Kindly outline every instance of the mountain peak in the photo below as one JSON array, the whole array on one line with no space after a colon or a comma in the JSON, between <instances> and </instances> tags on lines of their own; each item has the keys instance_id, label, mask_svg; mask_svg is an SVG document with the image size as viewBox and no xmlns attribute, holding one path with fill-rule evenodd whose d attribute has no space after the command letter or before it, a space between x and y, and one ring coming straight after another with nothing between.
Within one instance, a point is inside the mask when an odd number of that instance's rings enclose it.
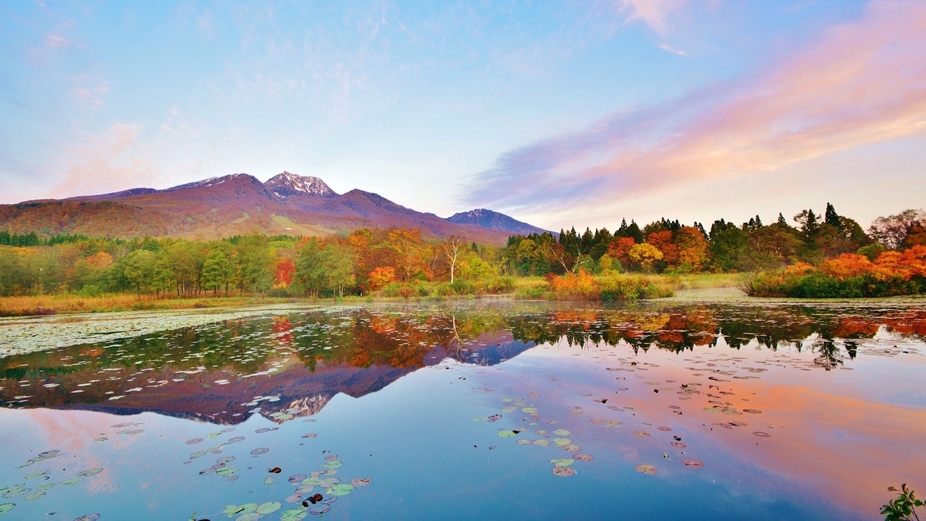
<instances>
[{"instance_id":1,"label":"mountain peak","mask_svg":"<svg viewBox=\"0 0 926 521\"><path fill-rule=\"evenodd\" d=\"M329 197L337 195L322 179L311 176L302 176L284 171L268 180L264 185L269 190L278 196L284 198L288 196L302 193L312 195L316 195L324 197Z\"/></svg>"},{"instance_id":2,"label":"mountain peak","mask_svg":"<svg viewBox=\"0 0 926 521\"><path fill-rule=\"evenodd\" d=\"M461 212L445 219L450 222L457 224L464 224L477 225L486 228L508 232L523 235L527 235L533 233L544 233L547 231L542 229L514 219L504 214L486 209L476 209L466 212Z\"/></svg>"}]
</instances>

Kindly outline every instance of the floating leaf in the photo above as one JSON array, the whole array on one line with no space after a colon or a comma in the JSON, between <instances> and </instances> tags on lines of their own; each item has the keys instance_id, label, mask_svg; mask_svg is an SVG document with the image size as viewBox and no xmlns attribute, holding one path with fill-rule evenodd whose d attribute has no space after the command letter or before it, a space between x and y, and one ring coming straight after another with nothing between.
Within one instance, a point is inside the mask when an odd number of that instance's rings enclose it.
<instances>
[{"instance_id":1,"label":"floating leaf","mask_svg":"<svg viewBox=\"0 0 926 521\"><path fill-rule=\"evenodd\" d=\"M743 412L751 414L761 414L762 412L761 410L753 409L743 409Z\"/></svg>"},{"instance_id":2,"label":"floating leaf","mask_svg":"<svg viewBox=\"0 0 926 521\"><path fill-rule=\"evenodd\" d=\"M536 434L540 436L545 436L547 435L547 431L543 430L538 430L537 429Z\"/></svg>"},{"instance_id":3,"label":"floating leaf","mask_svg":"<svg viewBox=\"0 0 926 521\"><path fill-rule=\"evenodd\" d=\"M336 454L331 454L325 457L326 461L333 461L338 459L338 455Z\"/></svg>"},{"instance_id":4,"label":"floating leaf","mask_svg":"<svg viewBox=\"0 0 926 521\"><path fill-rule=\"evenodd\" d=\"M338 484L328 489L328 493L334 496L346 496L354 489L354 485L346 484L341 483L343 484Z\"/></svg>"},{"instance_id":5,"label":"floating leaf","mask_svg":"<svg viewBox=\"0 0 926 521\"><path fill-rule=\"evenodd\" d=\"M103 471L103 468L92 468L78 473L77 476L84 477L92 476L98 474Z\"/></svg>"},{"instance_id":6,"label":"floating leaf","mask_svg":"<svg viewBox=\"0 0 926 521\"><path fill-rule=\"evenodd\" d=\"M702 468L703 464L699 461L695 460L687 460L683 461L684 466L691 468Z\"/></svg>"},{"instance_id":7,"label":"floating leaf","mask_svg":"<svg viewBox=\"0 0 926 521\"><path fill-rule=\"evenodd\" d=\"M236 518L235 521L259 521L261 515L254 512L248 512L250 513L245 513Z\"/></svg>"},{"instance_id":8,"label":"floating leaf","mask_svg":"<svg viewBox=\"0 0 926 521\"><path fill-rule=\"evenodd\" d=\"M185 444L190 445L199 443L205 440L203 439L205 438L192 438L194 439L187 440L185 443Z\"/></svg>"},{"instance_id":9,"label":"floating leaf","mask_svg":"<svg viewBox=\"0 0 926 521\"><path fill-rule=\"evenodd\" d=\"M371 480L371 478L355 478L351 480L350 484L355 487L362 487L370 484Z\"/></svg>"},{"instance_id":10,"label":"floating leaf","mask_svg":"<svg viewBox=\"0 0 926 521\"><path fill-rule=\"evenodd\" d=\"M544 439L538 439L533 442L534 445L543 446L550 446L551 444L552 443L548 440Z\"/></svg>"},{"instance_id":11,"label":"floating leaf","mask_svg":"<svg viewBox=\"0 0 926 521\"><path fill-rule=\"evenodd\" d=\"M0 504L0 516L1 516L7 512L8 512L14 508L15 508L15 504L13 503L2 503L4 504Z\"/></svg>"},{"instance_id":12,"label":"floating leaf","mask_svg":"<svg viewBox=\"0 0 926 521\"><path fill-rule=\"evenodd\" d=\"M568 436L571 432L565 429L558 429L552 432L556 435L559 436Z\"/></svg>"},{"instance_id":13,"label":"floating leaf","mask_svg":"<svg viewBox=\"0 0 926 521\"><path fill-rule=\"evenodd\" d=\"M668 432L672 431L671 427L661 426L657 428L659 431Z\"/></svg>"},{"instance_id":14,"label":"floating leaf","mask_svg":"<svg viewBox=\"0 0 926 521\"><path fill-rule=\"evenodd\" d=\"M96 521L100 518L100 514L96 513L91 513L74 519L74 521Z\"/></svg>"},{"instance_id":15,"label":"floating leaf","mask_svg":"<svg viewBox=\"0 0 926 521\"><path fill-rule=\"evenodd\" d=\"M539 411L535 408L531 407L524 407L523 409L522 407L522 412L529 414L535 414Z\"/></svg>"},{"instance_id":16,"label":"floating leaf","mask_svg":"<svg viewBox=\"0 0 926 521\"><path fill-rule=\"evenodd\" d=\"M501 409L501 412L506 413L511 413L516 411L518 409L515 407L506 407Z\"/></svg>"},{"instance_id":17,"label":"floating leaf","mask_svg":"<svg viewBox=\"0 0 926 521\"><path fill-rule=\"evenodd\" d=\"M572 456L574 460L585 462L589 462L595 459L592 455L584 453L577 453Z\"/></svg>"},{"instance_id":18,"label":"floating leaf","mask_svg":"<svg viewBox=\"0 0 926 521\"><path fill-rule=\"evenodd\" d=\"M576 474L576 472L573 468L569 467L555 467L551 470L553 474L559 477L568 477L572 476Z\"/></svg>"},{"instance_id":19,"label":"floating leaf","mask_svg":"<svg viewBox=\"0 0 926 521\"><path fill-rule=\"evenodd\" d=\"M675 442L671 442L671 445L677 448L686 448L687 446L688 445L684 443L679 441L673 441Z\"/></svg>"},{"instance_id":20,"label":"floating leaf","mask_svg":"<svg viewBox=\"0 0 926 521\"><path fill-rule=\"evenodd\" d=\"M271 484L276 480L272 477L267 477L266 479L265 477L264 484L267 485Z\"/></svg>"},{"instance_id":21,"label":"floating leaf","mask_svg":"<svg viewBox=\"0 0 926 521\"><path fill-rule=\"evenodd\" d=\"M561 446L562 449L568 452L579 452L581 449L581 447L577 445L573 444L569 444L567 445Z\"/></svg>"},{"instance_id":22,"label":"floating leaf","mask_svg":"<svg viewBox=\"0 0 926 521\"><path fill-rule=\"evenodd\" d=\"M288 482L292 484L295 484L301 482L305 479L307 478L307 476L303 474L296 474L298 475L293 475L288 478Z\"/></svg>"},{"instance_id":23,"label":"floating leaf","mask_svg":"<svg viewBox=\"0 0 926 521\"><path fill-rule=\"evenodd\" d=\"M761 437L766 438L772 436L769 433L760 431L756 431L752 434L758 437Z\"/></svg>"},{"instance_id":24,"label":"floating leaf","mask_svg":"<svg viewBox=\"0 0 926 521\"><path fill-rule=\"evenodd\" d=\"M216 474L221 476L224 477L228 477L237 472L237 469L230 467L223 467L215 471Z\"/></svg>"},{"instance_id":25,"label":"floating leaf","mask_svg":"<svg viewBox=\"0 0 926 521\"><path fill-rule=\"evenodd\" d=\"M321 503L314 505L309 508L309 513L316 515L320 515L325 513L330 510L330 505L325 503Z\"/></svg>"},{"instance_id":26,"label":"floating leaf","mask_svg":"<svg viewBox=\"0 0 926 521\"><path fill-rule=\"evenodd\" d=\"M313 439L317 437L317 434L313 433L310 433L303 435L302 438L309 438Z\"/></svg>"},{"instance_id":27,"label":"floating leaf","mask_svg":"<svg viewBox=\"0 0 926 521\"><path fill-rule=\"evenodd\" d=\"M47 483L42 485L35 488L35 491L39 492L40 491L46 491L56 486L56 484L54 483Z\"/></svg>"},{"instance_id":28,"label":"floating leaf","mask_svg":"<svg viewBox=\"0 0 926 521\"><path fill-rule=\"evenodd\" d=\"M638 464L635 468L636 471L645 474L649 475L653 475L657 474L657 470L656 470L655 466L647 464Z\"/></svg>"},{"instance_id":29,"label":"floating leaf","mask_svg":"<svg viewBox=\"0 0 926 521\"><path fill-rule=\"evenodd\" d=\"M518 434L511 430L499 430L497 434L498 434L498 436L503 438L512 437L516 436L516 434Z\"/></svg>"},{"instance_id":30,"label":"floating leaf","mask_svg":"<svg viewBox=\"0 0 926 521\"><path fill-rule=\"evenodd\" d=\"M555 465L555 466L560 467L564 467L571 466L576 460L569 458L567 459L552 459L549 461Z\"/></svg>"},{"instance_id":31,"label":"floating leaf","mask_svg":"<svg viewBox=\"0 0 926 521\"><path fill-rule=\"evenodd\" d=\"M34 493L24 497L24 500L29 500L29 501L37 499L42 497L45 496L45 492L36 492Z\"/></svg>"},{"instance_id":32,"label":"floating leaf","mask_svg":"<svg viewBox=\"0 0 926 521\"><path fill-rule=\"evenodd\" d=\"M520 445L530 445L534 442L533 441L525 438L522 438L517 440L517 444Z\"/></svg>"},{"instance_id":33,"label":"floating leaf","mask_svg":"<svg viewBox=\"0 0 926 521\"><path fill-rule=\"evenodd\" d=\"M652 436L650 434L650 433L643 431L634 431L633 433L635 436L643 438Z\"/></svg>"},{"instance_id":34,"label":"floating leaf","mask_svg":"<svg viewBox=\"0 0 926 521\"><path fill-rule=\"evenodd\" d=\"M250 454L255 457L265 453L269 452L269 448L261 447L250 451Z\"/></svg>"},{"instance_id":35,"label":"floating leaf","mask_svg":"<svg viewBox=\"0 0 926 521\"><path fill-rule=\"evenodd\" d=\"M327 478L319 480L318 485L323 488L330 488L340 483L340 478Z\"/></svg>"},{"instance_id":36,"label":"floating leaf","mask_svg":"<svg viewBox=\"0 0 926 521\"><path fill-rule=\"evenodd\" d=\"M281 517L281 521L297 521L301 520L305 518L307 514L303 509L290 509L283 512Z\"/></svg>"},{"instance_id":37,"label":"floating leaf","mask_svg":"<svg viewBox=\"0 0 926 521\"><path fill-rule=\"evenodd\" d=\"M264 433L269 432L273 430L272 428L268 428L264 427L265 428L259 428L254 432L259 434L261 433Z\"/></svg>"},{"instance_id":38,"label":"floating leaf","mask_svg":"<svg viewBox=\"0 0 926 521\"><path fill-rule=\"evenodd\" d=\"M25 477L26 480L33 479L41 477L46 477L48 473L48 471L41 471L39 472L35 472L30 474Z\"/></svg>"},{"instance_id":39,"label":"floating leaf","mask_svg":"<svg viewBox=\"0 0 926 521\"><path fill-rule=\"evenodd\" d=\"M246 438L242 436L237 436L229 439L226 443L228 444L237 443L242 441Z\"/></svg>"},{"instance_id":40,"label":"floating leaf","mask_svg":"<svg viewBox=\"0 0 926 521\"><path fill-rule=\"evenodd\" d=\"M607 421L605 426L608 427L612 427L619 426L623 423L619 420L615 420L613 419Z\"/></svg>"},{"instance_id":41,"label":"floating leaf","mask_svg":"<svg viewBox=\"0 0 926 521\"><path fill-rule=\"evenodd\" d=\"M282 503L278 502L267 502L262 504L256 509L256 513L262 515L266 515L274 512L278 510L282 507Z\"/></svg>"},{"instance_id":42,"label":"floating leaf","mask_svg":"<svg viewBox=\"0 0 926 521\"><path fill-rule=\"evenodd\" d=\"M567 438L555 438L551 441L558 446L562 446L569 445L571 444L571 440Z\"/></svg>"},{"instance_id":43,"label":"floating leaf","mask_svg":"<svg viewBox=\"0 0 926 521\"><path fill-rule=\"evenodd\" d=\"M59 485L70 486L72 486L82 481L82 478L70 478L59 483Z\"/></svg>"},{"instance_id":44,"label":"floating leaf","mask_svg":"<svg viewBox=\"0 0 926 521\"><path fill-rule=\"evenodd\" d=\"M339 461L330 461L323 466L326 468L331 469L335 469L341 467L343 463Z\"/></svg>"}]
</instances>

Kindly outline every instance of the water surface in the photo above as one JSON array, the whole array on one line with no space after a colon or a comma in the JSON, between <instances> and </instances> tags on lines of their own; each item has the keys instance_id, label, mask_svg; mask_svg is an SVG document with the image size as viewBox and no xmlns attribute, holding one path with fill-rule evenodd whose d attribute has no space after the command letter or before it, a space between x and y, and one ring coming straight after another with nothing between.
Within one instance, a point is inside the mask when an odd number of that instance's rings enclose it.
<instances>
[{"instance_id":1,"label":"water surface","mask_svg":"<svg viewBox=\"0 0 926 521\"><path fill-rule=\"evenodd\" d=\"M284 311L59 348L0 360L0 516L12 519L265 519L303 519L318 515L338 519L606 518L717 519L872 519L891 496L885 488L905 482L924 491L926 416L926 311L908 304L720 305L651 304L608 309L585 304L477 303L355 307Z\"/></svg>"}]
</instances>

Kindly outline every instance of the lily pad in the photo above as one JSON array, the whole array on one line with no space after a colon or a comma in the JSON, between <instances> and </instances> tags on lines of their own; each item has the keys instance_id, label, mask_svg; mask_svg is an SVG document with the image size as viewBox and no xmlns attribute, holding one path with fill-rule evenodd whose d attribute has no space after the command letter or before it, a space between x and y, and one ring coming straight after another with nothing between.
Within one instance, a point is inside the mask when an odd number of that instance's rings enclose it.
<instances>
[{"instance_id":1,"label":"lily pad","mask_svg":"<svg viewBox=\"0 0 926 521\"><path fill-rule=\"evenodd\" d=\"M330 505L325 503L320 503L311 506L308 511L314 515L322 515L330 510Z\"/></svg>"},{"instance_id":2,"label":"lily pad","mask_svg":"<svg viewBox=\"0 0 926 521\"><path fill-rule=\"evenodd\" d=\"M754 414L761 414L762 412L761 410L753 409L743 409L744 414L745 413Z\"/></svg>"},{"instance_id":3,"label":"lily pad","mask_svg":"<svg viewBox=\"0 0 926 521\"><path fill-rule=\"evenodd\" d=\"M572 476L576 474L576 472L573 468L569 467L555 467L551 470L553 474L559 477L568 477Z\"/></svg>"},{"instance_id":4,"label":"lily pad","mask_svg":"<svg viewBox=\"0 0 926 521\"><path fill-rule=\"evenodd\" d=\"M635 436L643 438L652 436L650 434L650 433L643 431L634 431L633 433Z\"/></svg>"},{"instance_id":5,"label":"lily pad","mask_svg":"<svg viewBox=\"0 0 926 521\"><path fill-rule=\"evenodd\" d=\"M677 441L673 441L675 442L671 442L671 445L677 448L686 448L687 446L687 444L683 442Z\"/></svg>"},{"instance_id":6,"label":"lily pad","mask_svg":"<svg viewBox=\"0 0 926 521\"><path fill-rule=\"evenodd\" d=\"M35 472L30 474L25 477L26 480L33 479L41 477L46 477L47 480L48 471L38 471L40 472Z\"/></svg>"},{"instance_id":7,"label":"lily pad","mask_svg":"<svg viewBox=\"0 0 926 521\"><path fill-rule=\"evenodd\" d=\"M304 509L290 509L283 512L281 517L281 521L298 521L304 519L307 515Z\"/></svg>"},{"instance_id":8,"label":"lily pad","mask_svg":"<svg viewBox=\"0 0 926 521\"><path fill-rule=\"evenodd\" d=\"M350 484L355 487L361 487L369 485L371 481L371 478L355 478L351 480Z\"/></svg>"},{"instance_id":9,"label":"lily pad","mask_svg":"<svg viewBox=\"0 0 926 521\"><path fill-rule=\"evenodd\" d=\"M266 479L265 477L264 484L267 485L271 484L276 480L272 477L267 477Z\"/></svg>"},{"instance_id":10,"label":"lily pad","mask_svg":"<svg viewBox=\"0 0 926 521\"><path fill-rule=\"evenodd\" d=\"M308 438L312 439L317 437L317 434L313 433L310 433L303 435L302 438Z\"/></svg>"},{"instance_id":11,"label":"lily pad","mask_svg":"<svg viewBox=\"0 0 926 521\"><path fill-rule=\"evenodd\" d=\"M237 436L229 439L226 443L227 444L237 443L242 441L246 438L242 436Z\"/></svg>"},{"instance_id":12,"label":"lily pad","mask_svg":"<svg viewBox=\"0 0 926 521\"><path fill-rule=\"evenodd\" d=\"M35 488L34 490L38 492L45 491L46 491L56 486L56 484L54 483L47 483L42 485Z\"/></svg>"},{"instance_id":13,"label":"lily pad","mask_svg":"<svg viewBox=\"0 0 926 521\"><path fill-rule=\"evenodd\" d=\"M288 482L292 484L296 484L302 481L308 477L304 474L295 474L297 475L293 475L288 478Z\"/></svg>"},{"instance_id":14,"label":"lily pad","mask_svg":"<svg viewBox=\"0 0 926 521\"><path fill-rule=\"evenodd\" d=\"M524 407L523 409L522 407L522 412L529 414L535 414L539 411L535 408L531 407Z\"/></svg>"},{"instance_id":15,"label":"lily pad","mask_svg":"<svg viewBox=\"0 0 926 521\"><path fill-rule=\"evenodd\" d=\"M518 409L515 407L505 407L501 409L501 412L506 413L511 413L516 411Z\"/></svg>"},{"instance_id":16,"label":"lily pad","mask_svg":"<svg viewBox=\"0 0 926 521\"><path fill-rule=\"evenodd\" d=\"M274 512L278 510L282 507L282 503L278 502L267 502L262 504L256 509L256 513L262 515L266 515Z\"/></svg>"},{"instance_id":17,"label":"lily pad","mask_svg":"<svg viewBox=\"0 0 926 521\"><path fill-rule=\"evenodd\" d=\"M234 520L236 521L259 521L261 515L254 512L250 512L241 515Z\"/></svg>"},{"instance_id":18,"label":"lily pad","mask_svg":"<svg viewBox=\"0 0 926 521\"><path fill-rule=\"evenodd\" d=\"M552 432L556 435L559 436L568 436L571 432L565 429L558 429Z\"/></svg>"},{"instance_id":19,"label":"lily pad","mask_svg":"<svg viewBox=\"0 0 926 521\"><path fill-rule=\"evenodd\" d=\"M8 512L14 508L15 508L15 504L13 503L2 503L4 504L0 504L0 516L1 516L7 512Z\"/></svg>"},{"instance_id":20,"label":"lily pad","mask_svg":"<svg viewBox=\"0 0 926 521\"><path fill-rule=\"evenodd\" d=\"M549 461L557 467L567 467L572 465L576 460L569 458L567 459L552 459Z\"/></svg>"},{"instance_id":21,"label":"lily pad","mask_svg":"<svg viewBox=\"0 0 926 521\"><path fill-rule=\"evenodd\" d=\"M520 445L529 445L533 444L533 441L529 439L525 438L522 438L517 440L517 444Z\"/></svg>"},{"instance_id":22,"label":"lily pad","mask_svg":"<svg viewBox=\"0 0 926 521\"><path fill-rule=\"evenodd\" d=\"M766 438L772 436L769 433L760 431L755 431L757 432L753 432L753 435L760 437Z\"/></svg>"},{"instance_id":23,"label":"lily pad","mask_svg":"<svg viewBox=\"0 0 926 521\"><path fill-rule=\"evenodd\" d=\"M561 446L562 449L568 452L579 452L581 449L581 447L577 445L573 444L569 444L567 445Z\"/></svg>"},{"instance_id":24,"label":"lily pad","mask_svg":"<svg viewBox=\"0 0 926 521\"><path fill-rule=\"evenodd\" d=\"M23 499L29 501L37 499L42 497L45 496L45 492L36 492L34 493L24 497Z\"/></svg>"},{"instance_id":25,"label":"lily pad","mask_svg":"<svg viewBox=\"0 0 926 521\"><path fill-rule=\"evenodd\" d=\"M327 478L319 480L318 485L323 488L330 488L340 483L340 478Z\"/></svg>"},{"instance_id":26,"label":"lily pad","mask_svg":"<svg viewBox=\"0 0 926 521\"><path fill-rule=\"evenodd\" d=\"M516 436L516 434L518 434L511 430L499 430L497 434L498 434L498 436L503 438L512 437Z\"/></svg>"},{"instance_id":27,"label":"lily pad","mask_svg":"<svg viewBox=\"0 0 926 521\"><path fill-rule=\"evenodd\" d=\"M196 444L201 442L204 441L204 438L194 438L186 441L185 444L190 445Z\"/></svg>"},{"instance_id":28,"label":"lily pad","mask_svg":"<svg viewBox=\"0 0 926 521\"><path fill-rule=\"evenodd\" d=\"M331 469L335 469L341 467L343 463L340 461L330 461L323 466L326 468Z\"/></svg>"},{"instance_id":29,"label":"lily pad","mask_svg":"<svg viewBox=\"0 0 926 521\"><path fill-rule=\"evenodd\" d=\"M75 521L96 521L100 518L100 514L96 513L90 513L92 514L87 514L77 518L73 520Z\"/></svg>"},{"instance_id":30,"label":"lily pad","mask_svg":"<svg viewBox=\"0 0 926 521\"><path fill-rule=\"evenodd\" d=\"M354 486L349 484L345 484L341 483L343 484L338 484L328 489L328 494L339 497L348 495L354 488Z\"/></svg>"},{"instance_id":31,"label":"lily pad","mask_svg":"<svg viewBox=\"0 0 926 521\"><path fill-rule=\"evenodd\" d=\"M103 468L91 468L93 469L88 469L78 473L77 476L83 477L87 477L92 476L98 474L103 471Z\"/></svg>"},{"instance_id":32,"label":"lily pad","mask_svg":"<svg viewBox=\"0 0 926 521\"><path fill-rule=\"evenodd\" d=\"M59 483L59 485L70 486L72 486L82 481L82 478L77 477L79 478L71 478L63 481Z\"/></svg>"},{"instance_id":33,"label":"lily pad","mask_svg":"<svg viewBox=\"0 0 926 521\"><path fill-rule=\"evenodd\" d=\"M700 461L696 460L686 460L684 461L683 462L684 466L691 468L701 468L704 466L703 465Z\"/></svg>"},{"instance_id":34,"label":"lily pad","mask_svg":"<svg viewBox=\"0 0 926 521\"><path fill-rule=\"evenodd\" d=\"M246 514L254 512L258 506L256 503L250 503L239 506L233 505L227 505L226 509L223 512L223 514L227 515L229 518L237 514Z\"/></svg>"},{"instance_id":35,"label":"lily pad","mask_svg":"<svg viewBox=\"0 0 926 521\"><path fill-rule=\"evenodd\" d=\"M552 443L548 440L544 439L538 439L533 442L534 445L543 446L550 446L551 444Z\"/></svg>"},{"instance_id":36,"label":"lily pad","mask_svg":"<svg viewBox=\"0 0 926 521\"><path fill-rule=\"evenodd\" d=\"M255 457L266 453L269 452L269 448L261 447L250 451L250 454Z\"/></svg>"},{"instance_id":37,"label":"lily pad","mask_svg":"<svg viewBox=\"0 0 926 521\"><path fill-rule=\"evenodd\" d=\"M577 453L572 456L574 460L585 462L589 462L595 459L592 455L584 453Z\"/></svg>"},{"instance_id":38,"label":"lily pad","mask_svg":"<svg viewBox=\"0 0 926 521\"><path fill-rule=\"evenodd\" d=\"M647 475L653 475L657 474L657 470L656 470L655 466L647 464L638 464L635 468L636 471Z\"/></svg>"}]
</instances>

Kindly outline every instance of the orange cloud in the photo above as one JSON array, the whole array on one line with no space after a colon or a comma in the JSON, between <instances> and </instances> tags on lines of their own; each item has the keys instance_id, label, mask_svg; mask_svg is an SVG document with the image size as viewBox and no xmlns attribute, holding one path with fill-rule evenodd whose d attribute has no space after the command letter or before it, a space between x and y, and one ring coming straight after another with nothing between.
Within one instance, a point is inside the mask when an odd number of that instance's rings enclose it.
<instances>
[{"instance_id":1,"label":"orange cloud","mask_svg":"<svg viewBox=\"0 0 926 521\"><path fill-rule=\"evenodd\" d=\"M502 155L493 169L483 174L484 181L470 199L499 206L587 200L589 193L624 202L686 181L723 179L772 173L795 163L846 150L925 134L926 126L926 38L926 2L882 0L870 4L860 21L829 28L813 41L744 78L713 86L661 105L614 114L577 133L557 137Z\"/></svg>"}]
</instances>

